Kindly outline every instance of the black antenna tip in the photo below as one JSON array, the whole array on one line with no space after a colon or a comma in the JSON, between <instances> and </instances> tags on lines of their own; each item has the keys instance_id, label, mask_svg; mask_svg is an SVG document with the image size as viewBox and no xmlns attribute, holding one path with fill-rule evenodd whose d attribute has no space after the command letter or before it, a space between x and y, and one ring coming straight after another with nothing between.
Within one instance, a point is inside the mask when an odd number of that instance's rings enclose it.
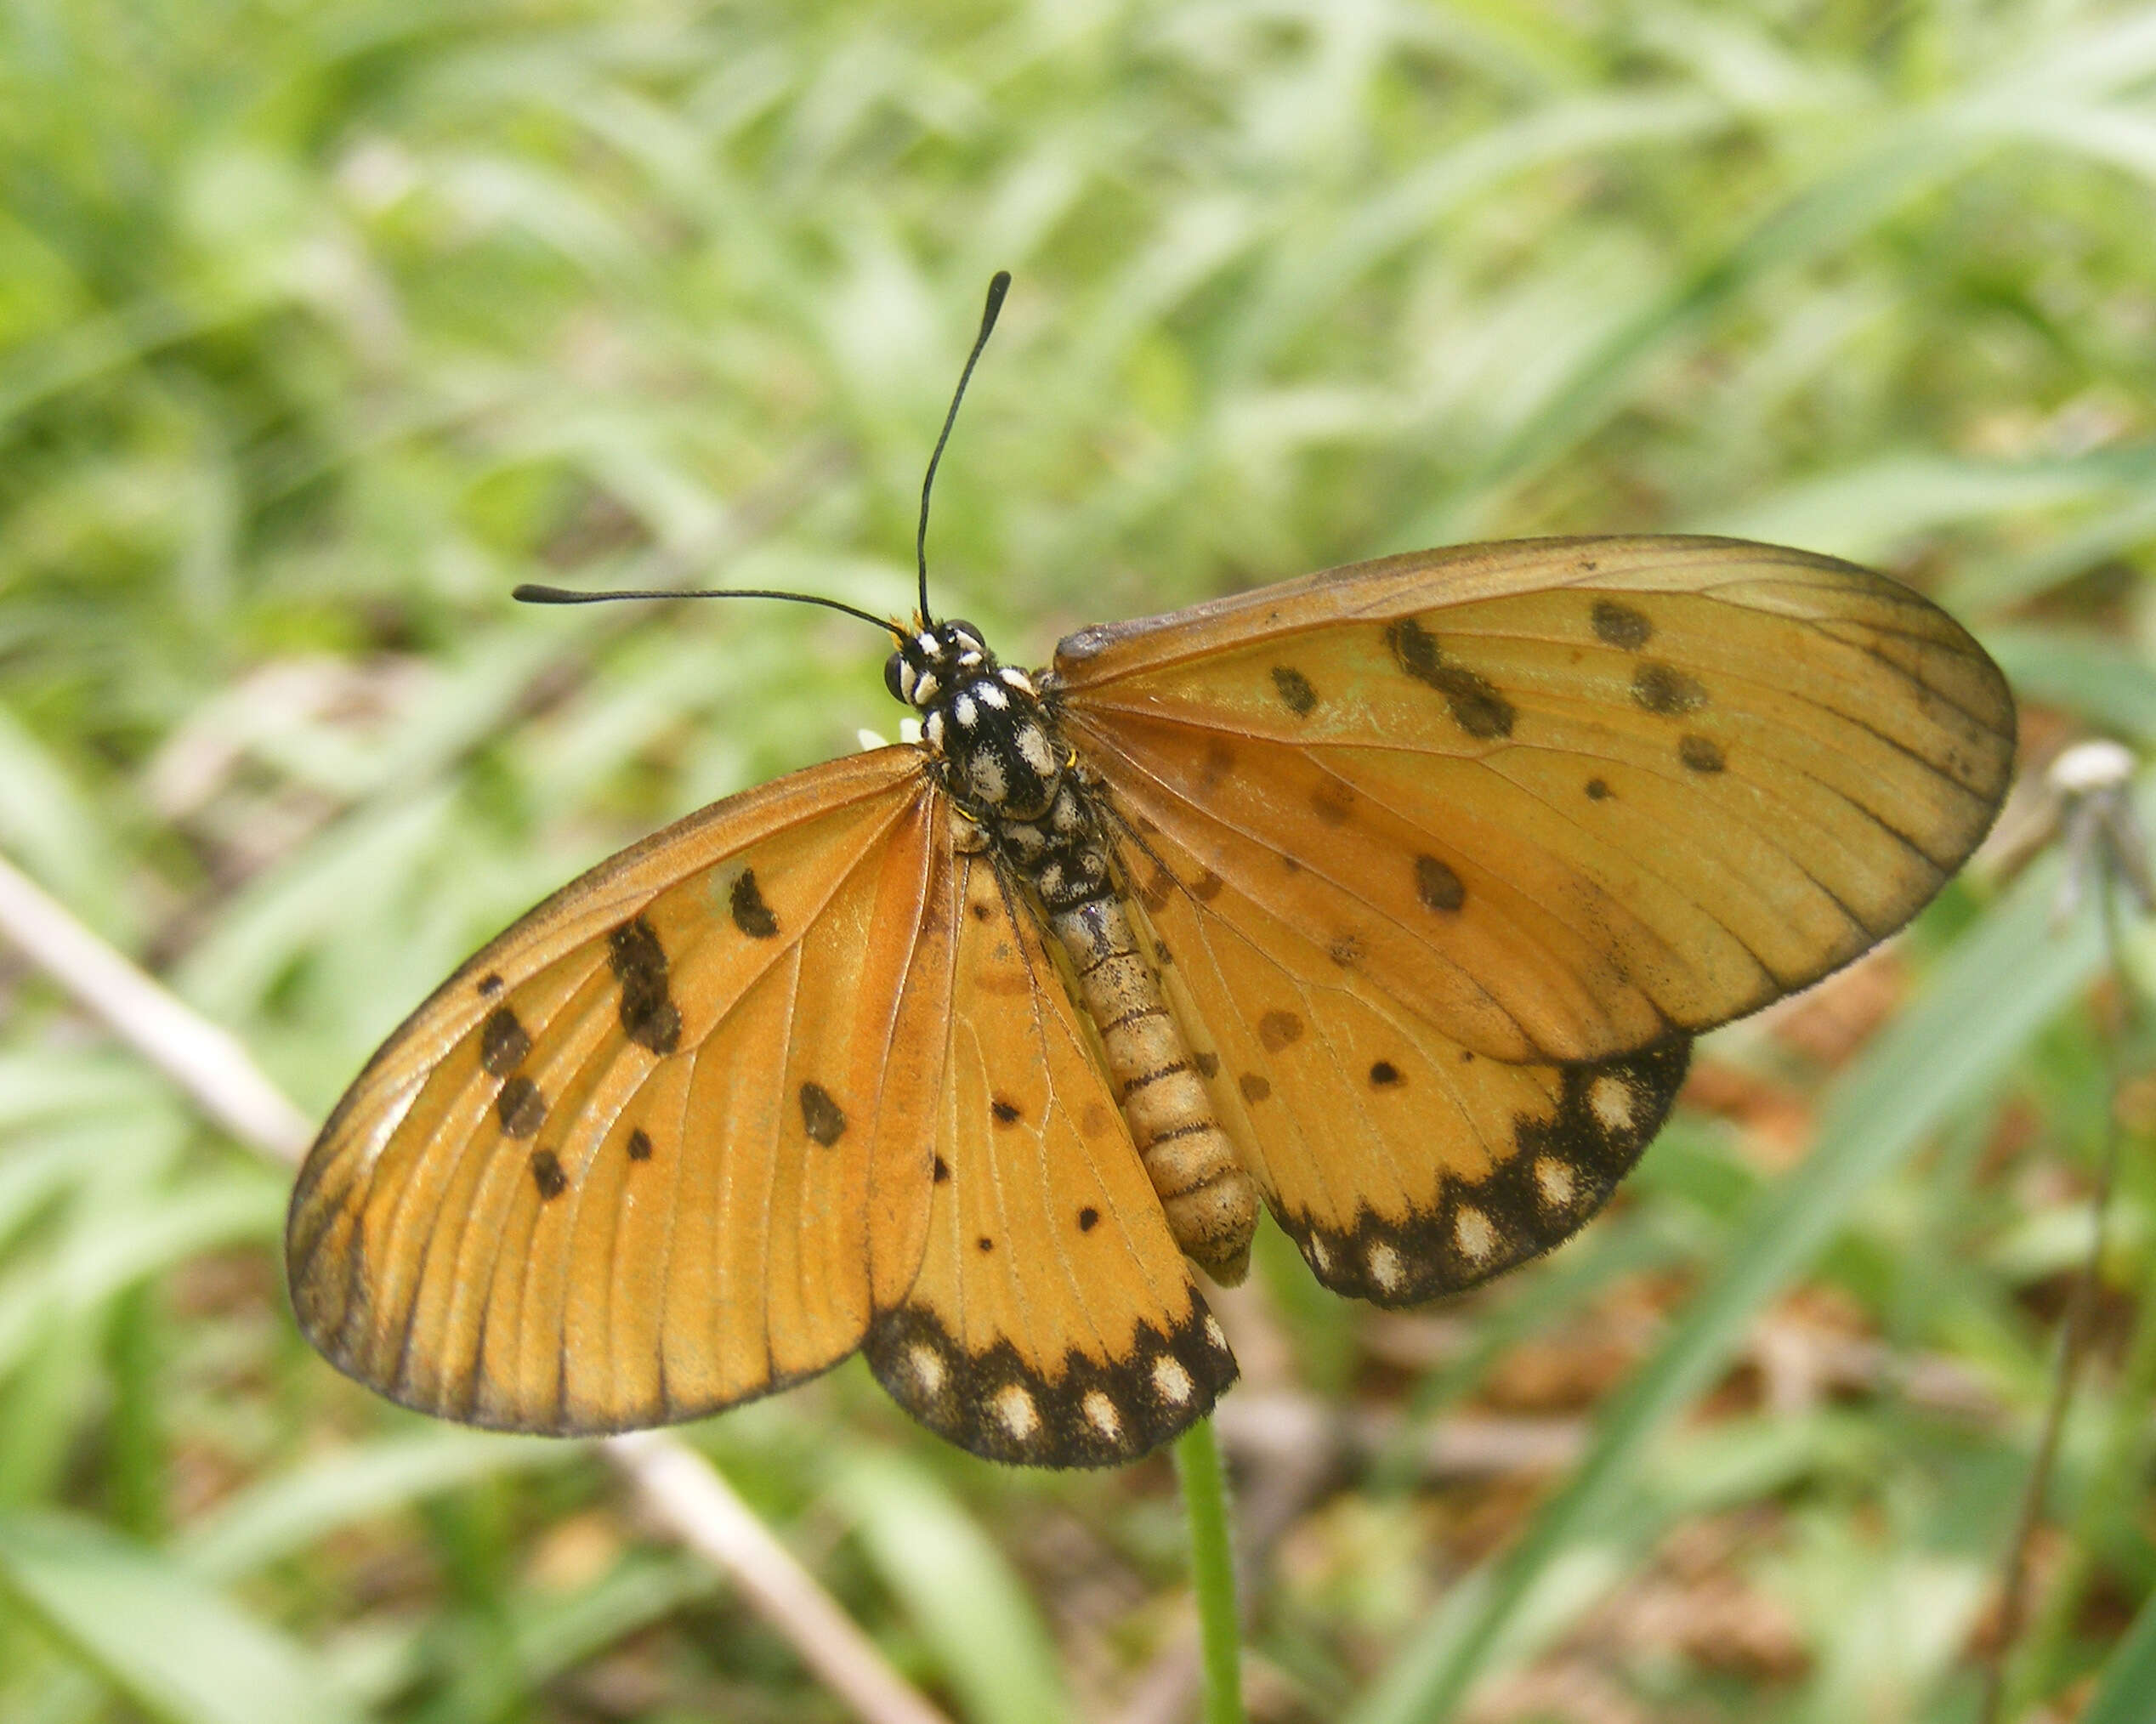
<instances>
[{"instance_id":1,"label":"black antenna tip","mask_svg":"<svg viewBox=\"0 0 2156 1724\"><path fill-rule=\"evenodd\" d=\"M955 391L940 434L931 455L922 485L921 508L916 534L916 563L918 580L918 614L924 626L933 621L928 599L925 545L930 496L935 474L970 378L992 332L1013 279L1008 270L997 270L990 280L979 327Z\"/></svg>"},{"instance_id":2,"label":"black antenna tip","mask_svg":"<svg viewBox=\"0 0 2156 1724\"><path fill-rule=\"evenodd\" d=\"M595 598L603 596L536 583L520 583L513 589L512 597L515 601L530 604L564 604L590 602Z\"/></svg>"}]
</instances>

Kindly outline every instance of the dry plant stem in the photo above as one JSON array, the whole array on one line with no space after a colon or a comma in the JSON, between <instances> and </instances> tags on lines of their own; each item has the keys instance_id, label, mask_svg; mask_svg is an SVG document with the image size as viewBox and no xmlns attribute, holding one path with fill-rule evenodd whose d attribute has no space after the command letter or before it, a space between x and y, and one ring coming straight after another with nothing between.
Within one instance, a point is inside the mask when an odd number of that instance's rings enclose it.
<instances>
[{"instance_id":1,"label":"dry plant stem","mask_svg":"<svg viewBox=\"0 0 2156 1724\"><path fill-rule=\"evenodd\" d=\"M701 1455L678 1440L655 1431L611 1437L600 1446L609 1460L639 1487L645 1507L683 1543L735 1579L767 1620L781 1625L813 1667L864 1716L884 1724L946 1724L943 1715L903 1681L833 1600L797 1562ZM826 1649L851 1647L843 1680L826 1652L812 1656L804 1642Z\"/></svg>"},{"instance_id":2,"label":"dry plant stem","mask_svg":"<svg viewBox=\"0 0 2156 1724\"><path fill-rule=\"evenodd\" d=\"M2116 1104L2121 1082L2119 1038L2105 1036L2107 1101L2102 1148L2091 1205L2091 1233L2086 1256L2062 1318L2057 1365L2039 1438L2003 1568L1999 1620L1994 1645L1984 1669L1978 1724L1998 1724L2006 1715L2008 1669L2027 1619L2029 1557L2044 1510L2064 1421L2084 1354L2086 1336L2100 1285L2108 1211L2114 1187L2122 1134ZM2099 865L2099 908L2110 967L2130 1021L2133 1014L2133 982L2124 964L2114 875L2108 863Z\"/></svg>"},{"instance_id":3,"label":"dry plant stem","mask_svg":"<svg viewBox=\"0 0 2156 1724\"><path fill-rule=\"evenodd\" d=\"M114 950L26 876L0 859L0 931L133 1049L173 1081L225 1131L259 1152L295 1165L314 1137L314 1126L257 1066L236 1039L196 1013Z\"/></svg>"},{"instance_id":4,"label":"dry plant stem","mask_svg":"<svg viewBox=\"0 0 2156 1724\"><path fill-rule=\"evenodd\" d=\"M704 1457L675 1438L655 1432L604 1441L597 1449L633 1484L650 1517L729 1575L816 1676L869 1724L948 1724L948 1721L899 1676L872 1642L752 1513ZM247 1148L286 1163L296 1163L313 1137L313 1127L230 1035L205 1019L99 938L3 858L0 857L0 931L127 1045L179 1086L212 1119Z\"/></svg>"}]
</instances>

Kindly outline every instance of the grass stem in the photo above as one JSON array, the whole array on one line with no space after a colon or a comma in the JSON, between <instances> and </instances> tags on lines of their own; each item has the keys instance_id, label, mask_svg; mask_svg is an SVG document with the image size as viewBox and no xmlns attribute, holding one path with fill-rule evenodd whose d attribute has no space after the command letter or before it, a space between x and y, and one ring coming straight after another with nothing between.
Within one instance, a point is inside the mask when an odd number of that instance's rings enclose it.
<instances>
[{"instance_id":1,"label":"grass stem","mask_svg":"<svg viewBox=\"0 0 2156 1724\"><path fill-rule=\"evenodd\" d=\"M1240 1687L1240 1637L1226 1483L1215 1432L1210 1418L1200 1421L1177 1441L1175 1454L1190 1529L1193 1582L1198 1605L1204 1689L1203 1724L1243 1724L1245 1717Z\"/></svg>"}]
</instances>

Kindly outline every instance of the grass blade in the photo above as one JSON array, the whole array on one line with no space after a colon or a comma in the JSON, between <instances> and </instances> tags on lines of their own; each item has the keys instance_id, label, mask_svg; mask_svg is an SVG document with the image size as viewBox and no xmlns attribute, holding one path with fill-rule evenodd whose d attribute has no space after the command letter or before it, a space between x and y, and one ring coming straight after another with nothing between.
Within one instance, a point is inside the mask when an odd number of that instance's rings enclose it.
<instances>
[{"instance_id":1,"label":"grass blade","mask_svg":"<svg viewBox=\"0 0 2156 1724\"><path fill-rule=\"evenodd\" d=\"M37 1512L0 1519L0 1585L94 1670L146 1712L167 1724L288 1724L299 1718L318 1724L344 1724L358 1715L308 1653L159 1554L73 1517Z\"/></svg>"}]
</instances>

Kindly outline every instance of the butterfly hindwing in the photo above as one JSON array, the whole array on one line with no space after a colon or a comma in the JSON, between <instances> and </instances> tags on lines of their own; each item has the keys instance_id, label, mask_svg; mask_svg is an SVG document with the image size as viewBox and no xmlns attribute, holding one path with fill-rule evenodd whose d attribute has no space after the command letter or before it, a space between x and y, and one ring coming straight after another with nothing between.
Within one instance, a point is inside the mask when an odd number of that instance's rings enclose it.
<instances>
[{"instance_id":1,"label":"butterfly hindwing","mask_svg":"<svg viewBox=\"0 0 2156 1724\"><path fill-rule=\"evenodd\" d=\"M2011 766L2013 708L1996 668L1952 619L1894 581L1830 559L1731 541L1648 538L1524 542L1430 553L1349 567L1152 621L1083 631L1058 648L1058 709L1081 754L1135 823L1169 832L1194 861L1194 892L1220 883L1343 957L1477 1053L1526 1064L1600 1062L1740 1015L1836 967L1905 922L1963 859L1989 825Z\"/></svg>"},{"instance_id":2,"label":"butterfly hindwing","mask_svg":"<svg viewBox=\"0 0 2156 1724\"><path fill-rule=\"evenodd\" d=\"M963 907L928 1245L919 1275L905 1301L871 1330L865 1355L879 1381L914 1416L960 1446L996 1460L1058 1466L1111 1465L1146 1453L1203 1416L1236 1374L1232 1356L1177 1250L1092 1044L1033 919L987 856L961 857L958 898Z\"/></svg>"},{"instance_id":3,"label":"butterfly hindwing","mask_svg":"<svg viewBox=\"0 0 2156 1724\"><path fill-rule=\"evenodd\" d=\"M923 778L917 750L892 749L832 763L708 808L605 864L533 911L459 970L384 1046L326 1125L302 1171L287 1226L293 1303L309 1337L340 1368L409 1406L490 1426L568 1434L691 1418L820 1371L857 1348L875 1307L897 1302L918 1266L928 1219L935 1100L949 1029L954 918L948 809Z\"/></svg>"},{"instance_id":4,"label":"butterfly hindwing","mask_svg":"<svg viewBox=\"0 0 2156 1724\"><path fill-rule=\"evenodd\" d=\"M1357 967L1239 894L1159 833L1128 836L1121 856L1131 876L1147 883L1132 895L1167 995L1190 1031L1195 1060L1222 1120L1274 1213L1325 1285L1389 1307L1411 1304L1470 1287L1563 1241L1597 1212L1661 1126L1686 1071L1690 1039L1679 1035L1610 1062L1567 1066L1501 1063L1457 1043Z\"/></svg>"}]
</instances>

